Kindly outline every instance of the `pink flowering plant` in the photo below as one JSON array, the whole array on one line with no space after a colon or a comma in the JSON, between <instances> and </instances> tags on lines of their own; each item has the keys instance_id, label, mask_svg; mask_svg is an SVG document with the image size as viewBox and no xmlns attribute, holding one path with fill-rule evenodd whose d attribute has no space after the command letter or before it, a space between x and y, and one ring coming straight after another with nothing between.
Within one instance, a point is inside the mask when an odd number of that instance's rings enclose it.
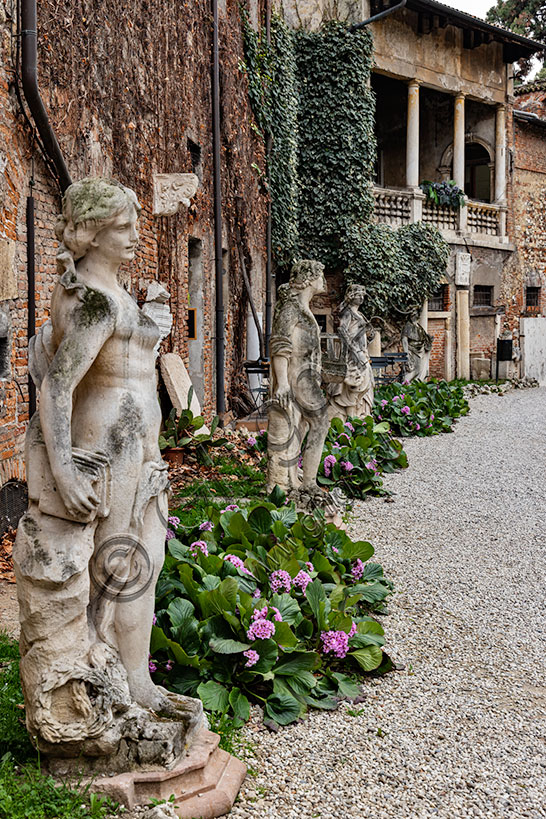
<instances>
[{"instance_id":1,"label":"pink flowering plant","mask_svg":"<svg viewBox=\"0 0 546 819\"><path fill-rule=\"evenodd\" d=\"M325 486L340 486L348 497L362 497L367 494L382 495L387 493L383 486L382 476L386 472L392 472L407 466L407 457L400 442L392 436L388 423L375 421L369 416L363 419L352 418L345 422L337 418L333 419L324 445L322 465L319 469L318 482Z\"/></svg>"},{"instance_id":2,"label":"pink flowering plant","mask_svg":"<svg viewBox=\"0 0 546 819\"><path fill-rule=\"evenodd\" d=\"M340 698L359 695L358 675L368 671L385 672L392 666L383 649L383 629L372 615L383 608L392 588L379 564L370 562L374 549L367 541L353 541L346 533L325 522L323 516L298 515L292 505L285 505L283 494L277 491L266 501L255 502L242 509L235 504L206 509L207 528L194 521L186 527L182 519L168 543L165 564L157 585L155 622L152 626L150 668L155 680L173 691L200 697L208 711L231 714L238 725L248 719L250 701L263 705L265 719L285 725L300 718L309 707L336 708Z\"/></svg>"},{"instance_id":3,"label":"pink flowering plant","mask_svg":"<svg viewBox=\"0 0 546 819\"><path fill-rule=\"evenodd\" d=\"M462 387L458 384L432 379L427 382L417 381L402 384L397 382L382 385L376 390L373 410L375 419L388 422L394 434L404 437L413 436L423 437L452 431L456 419L468 412L469 406L463 394Z\"/></svg>"}]
</instances>

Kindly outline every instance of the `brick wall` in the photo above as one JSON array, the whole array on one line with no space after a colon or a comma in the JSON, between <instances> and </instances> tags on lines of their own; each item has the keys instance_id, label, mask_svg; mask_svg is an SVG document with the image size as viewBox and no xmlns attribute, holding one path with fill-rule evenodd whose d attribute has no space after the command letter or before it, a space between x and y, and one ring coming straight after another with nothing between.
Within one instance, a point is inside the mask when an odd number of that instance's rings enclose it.
<instances>
[{"instance_id":1,"label":"brick wall","mask_svg":"<svg viewBox=\"0 0 546 819\"><path fill-rule=\"evenodd\" d=\"M135 0L130 4L107 0L98 5L89 0L58 3L42 0L38 7L40 89L73 179L91 175L111 175L135 190L143 207L140 223L140 244L135 260L123 274L135 298L142 300L147 282L159 279L170 292L175 325L163 348L179 352L187 362L188 237L201 238L203 255L205 415L214 412L214 271L210 70L211 22L207 3L166 4L163 0ZM36 212L36 326L48 318L50 296L56 279L54 227L60 204L60 197L20 112L15 93L13 48L17 23L1 5L0 10L0 244L0 264L15 242L14 271L0 270L0 310L9 318L10 374L0 381L0 482L21 472L22 440L28 418L27 360L26 205L32 167L34 171ZM257 183L264 164L263 142L252 127L245 74L239 69L243 55L238 0L221 3L220 35L222 143L223 244L229 260L229 299L226 308L226 391L229 403L244 358L248 302L244 288L235 246L235 230L239 230L258 310L263 310L266 196ZM188 139L200 147L202 183L189 209L170 217L157 218L152 215L152 174L193 171ZM17 283L16 298L2 298L2 286L15 271ZM257 0L251 4L255 15L260 5Z\"/></svg>"},{"instance_id":2,"label":"brick wall","mask_svg":"<svg viewBox=\"0 0 546 819\"><path fill-rule=\"evenodd\" d=\"M445 331L445 319L441 318L435 319L429 318L428 323L428 331L433 337L433 342L430 356L429 367L429 373L430 377L442 379L445 375L445 358L446 354Z\"/></svg>"}]
</instances>

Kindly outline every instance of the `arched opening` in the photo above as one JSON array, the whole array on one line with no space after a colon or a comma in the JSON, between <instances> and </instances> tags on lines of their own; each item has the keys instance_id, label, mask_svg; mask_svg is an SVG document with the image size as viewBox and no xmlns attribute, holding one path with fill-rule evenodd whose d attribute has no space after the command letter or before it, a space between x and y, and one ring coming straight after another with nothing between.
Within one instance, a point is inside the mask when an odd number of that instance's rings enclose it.
<instances>
[{"instance_id":1,"label":"arched opening","mask_svg":"<svg viewBox=\"0 0 546 819\"><path fill-rule=\"evenodd\" d=\"M466 144L465 153L465 192L469 199L486 202L491 202L491 174L490 167L491 161L488 150L482 145L476 142L470 142Z\"/></svg>"}]
</instances>

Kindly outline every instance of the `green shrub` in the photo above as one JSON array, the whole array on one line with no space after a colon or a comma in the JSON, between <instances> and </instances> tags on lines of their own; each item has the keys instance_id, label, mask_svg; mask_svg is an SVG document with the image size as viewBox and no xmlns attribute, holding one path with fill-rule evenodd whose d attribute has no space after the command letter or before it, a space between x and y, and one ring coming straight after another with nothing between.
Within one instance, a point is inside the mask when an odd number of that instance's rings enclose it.
<instances>
[{"instance_id":1,"label":"green shrub","mask_svg":"<svg viewBox=\"0 0 546 819\"><path fill-rule=\"evenodd\" d=\"M322 462L317 481L324 486L340 486L348 497L362 497L367 494L381 495L387 493L383 488L382 474L408 467L408 462L402 444L392 436L388 423L384 422L377 423L369 416L363 419L351 418L344 423L338 418L333 419L324 445Z\"/></svg>"},{"instance_id":2,"label":"green shrub","mask_svg":"<svg viewBox=\"0 0 546 819\"><path fill-rule=\"evenodd\" d=\"M19 672L19 649L16 641L4 632L0 632L0 758L7 753L12 753L20 762L34 755L35 751L29 739L25 726L23 706L23 696L21 688Z\"/></svg>"},{"instance_id":3,"label":"green shrub","mask_svg":"<svg viewBox=\"0 0 546 819\"><path fill-rule=\"evenodd\" d=\"M387 421L395 434L406 437L415 435L423 437L452 431L455 420L470 411L461 386L441 381L432 380L427 382L414 381L409 384L395 382L381 386L375 391L374 416L379 421Z\"/></svg>"},{"instance_id":4,"label":"green shrub","mask_svg":"<svg viewBox=\"0 0 546 819\"><path fill-rule=\"evenodd\" d=\"M393 588L378 564L367 562L375 550L365 541L353 542L346 533L325 522L323 517L298 514L293 507L262 500L240 510L234 503L221 510L209 508L207 521L191 528L180 527L168 544L168 554L157 586L156 619L151 638L152 670L160 683L179 693L200 696L207 711L232 714L239 725L248 718L250 700L264 705L265 718L284 725L302 717L308 707L336 708L338 696L357 696L358 689L346 672L387 671L391 662L383 652L383 628L369 614L382 605ZM277 503L285 500L277 491Z\"/></svg>"}]
</instances>

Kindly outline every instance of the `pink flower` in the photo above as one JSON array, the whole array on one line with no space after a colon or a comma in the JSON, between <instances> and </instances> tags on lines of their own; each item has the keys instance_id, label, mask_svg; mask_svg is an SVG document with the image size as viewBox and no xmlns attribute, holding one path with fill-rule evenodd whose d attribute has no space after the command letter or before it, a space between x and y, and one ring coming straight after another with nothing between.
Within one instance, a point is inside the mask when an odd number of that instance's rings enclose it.
<instances>
[{"instance_id":1,"label":"pink flower","mask_svg":"<svg viewBox=\"0 0 546 819\"><path fill-rule=\"evenodd\" d=\"M154 612L152 620L152 624L155 625L157 624L157 617L155 613Z\"/></svg>"},{"instance_id":2,"label":"pink flower","mask_svg":"<svg viewBox=\"0 0 546 819\"><path fill-rule=\"evenodd\" d=\"M173 666L173 662L170 660L168 660L166 664L166 671L169 672L172 670Z\"/></svg>"},{"instance_id":3,"label":"pink flower","mask_svg":"<svg viewBox=\"0 0 546 819\"><path fill-rule=\"evenodd\" d=\"M265 619L257 619L251 623L247 632L247 639L252 640L260 639L262 640L269 639L275 632L275 624Z\"/></svg>"},{"instance_id":4,"label":"pink flower","mask_svg":"<svg viewBox=\"0 0 546 819\"><path fill-rule=\"evenodd\" d=\"M286 570L277 570L272 572L269 579L271 590L275 593L280 591L281 589L288 593L291 590L292 582L290 575Z\"/></svg>"},{"instance_id":5,"label":"pink flower","mask_svg":"<svg viewBox=\"0 0 546 819\"><path fill-rule=\"evenodd\" d=\"M308 569L310 572L314 571L314 567L312 563L310 562L306 562L305 564Z\"/></svg>"},{"instance_id":6,"label":"pink flower","mask_svg":"<svg viewBox=\"0 0 546 819\"><path fill-rule=\"evenodd\" d=\"M257 442L257 439L253 436L249 436L247 439L247 444L250 446L255 446Z\"/></svg>"},{"instance_id":7,"label":"pink flower","mask_svg":"<svg viewBox=\"0 0 546 819\"><path fill-rule=\"evenodd\" d=\"M253 613L252 614L252 620L260 619L264 619L267 617L268 609L267 605L266 605L261 609L257 609L259 608L254 609Z\"/></svg>"},{"instance_id":8,"label":"pink flower","mask_svg":"<svg viewBox=\"0 0 546 819\"><path fill-rule=\"evenodd\" d=\"M361 559L357 559L353 565L351 572L352 576L355 581L359 579L363 576L364 570L364 564Z\"/></svg>"},{"instance_id":9,"label":"pink flower","mask_svg":"<svg viewBox=\"0 0 546 819\"><path fill-rule=\"evenodd\" d=\"M333 465L337 462L337 458L333 455L327 455L324 460L324 473L328 478L331 474Z\"/></svg>"},{"instance_id":10,"label":"pink flower","mask_svg":"<svg viewBox=\"0 0 546 819\"><path fill-rule=\"evenodd\" d=\"M247 658L247 662L245 663L245 667L251 667L259 661L260 657L259 653L252 649L250 649L243 652L243 655Z\"/></svg>"},{"instance_id":11,"label":"pink flower","mask_svg":"<svg viewBox=\"0 0 546 819\"><path fill-rule=\"evenodd\" d=\"M333 444L333 448L340 449L341 447L341 446L338 442L334 442Z\"/></svg>"},{"instance_id":12,"label":"pink flower","mask_svg":"<svg viewBox=\"0 0 546 819\"><path fill-rule=\"evenodd\" d=\"M329 630L321 633L322 647L322 652L325 654L332 652L337 658L343 658L347 655L349 638L347 633L343 631L337 631Z\"/></svg>"},{"instance_id":13,"label":"pink flower","mask_svg":"<svg viewBox=\"0 0 546 819\"><path fill-rule=\"evenodd\" d=\"M157 667L155 663L153 661L149 661L149 671L150 673L154 673L157 671Z\"/></svg>"},{"instance_id":14,"label":"pink flower","mask_svg":"<svg viewBox=\"0 0 546 819\"><path fill-rule=\"evenodd\" d=\"M430 418L431 423L433 421L435 416L434 417L434 413L431 413Z\"/></svg>"},{"instance_id":15,"label":"pink flower","mask_svg":"<svg viewBox=\"0 0 546 819\"><path fill-rule=\"evenodd\" d=\"M337 547L333 546L332 547L332 551L336 553L339 553L339 549Z\"/></svg>"},{"instance_id":16,"label":"pink flower","mask_svg":"<svg viewBox=\"0 0 546 819\"><path fill-rule=\"evenodd\" d=\"M308 583L312 582L312 579L308 573L301 569L292 582L293 582L294 587L299 587L304 594Z\"/></svg>"},{"instance_id":17,"label":"pink flower","mask_svg":"<svg viewBox=\"0 0 546 819\"><path fill-rule=\"evenodd\" d=\"M365 464L366 468L371 471L375 471L375 464L372 462L374 461L371 461Z\"/></svg>"},{"instance_id":18,"label":"pink flower","mask_svg":"<svg viewBox=\"0 0 546 819\"><path fill-rule=\"evenodd\" d=\"M420 429L420 425L421 424L417 423L415 425L416 430L419 431Z\"/></svg>"},{"instance_id":19,"label":"pink flower","mask_svg":"<svg viewBox=\"0 0 546 819\"><path fill-rule=\"evenodd\" d=\"M381 407L384 408L388 405L388 400L386 399L382 399L381 402Z\"/></svg>"},{"instance_id":20,"label":"pink flower","mask_svg":"<svg viewBox=\"0 0 546 819\"><path fill-rule=\"evenodd\" d=\"M354 432L354 428L352 424L349 422L345 422L344 425L345 428L351 430L349 431Z\"/></svg>"},{"instance_id":21,"label":"pink flower","mask_svg":"<svg viewBox=\"0 0 546 819\"><path fill-rule=\"evenodd\" d=\"M260 431L259 429L259 434L262 436L266 434L267 430L265 429L261 429Z\"/></svg>"},{"instance_id":22,"label":"pink flower","mask_svg":"<svg viewBox=\"0 0 546 819\"><path fill-rule=\"evenodd\" d=\"M276 621L282 621L282 616L278 608L273 606L269 606L269 610L273 612L273 620Z\"/></svg>"},{"instance_id":23,"label":"pink flower","mask_svg":"<svg viewBox=\"0 0 546 819\"><path fill-rule=\"evenodd\" d=\"M167 529L166 531L165 538L168 542L171 539L175 538L175 532L171 529Z\"/></svg>"},{"instance_id":24,"label":"pink flower","mask_svg":"<svg viewBox=\"0 0 546 819\"><path fill-rule=\"evenodd\" d=\"M244 566L242 559L237 556L230 554L224 556L224 561L229 562L245 574L253 576L251 572Z\"/></svg>"},{"instance_id":25,"label":"pink flower","mask_svg":"<svg viewBox=\"0 0 546 819\"><path fill-rule=\"evenodd\" d=\"M356 634L357 630L357 626L355 622L353 620L351 627L350 632L349 630L348 637L349 639L353 637Z\"/></svg>"},{"instance_id":26,"label":"pink flower","mask_svg":"<svg viewBox=\"0 0 546 819\"><path fill-rule=\"evenodd\" d=\"M221 510L221 514L222 514L228 511L237 511L240 507L236 504L231 504L226 506L226 508Z\"/></svg>"},{"instance_id":27,"label":"pink flower","mask_svg":"<svg viewBox=\"0 0 546 819\"><path fill-rule=\"evenodd\" d=\"M298 458L298 468L300 468L300 470L303 466L303 457L300 455Z\"/></svg>"},{"instance_id":28,"label":"pink flower","mask_svg":"<svg viewBox=\"0 0 546 819\"><path fill-rule=\"evenodd\" d=\"M353 470L354 466L350 461L342 461L341 464L342 468L347 472L349 472Z\"/></svg>"},{"instance_id":29,"label":"pink flower","mask_svg":"<svg viewBox=\"0 0 546 819\"><path fill-rule=\"evenodd\" d=\"M411 411L409 407L410 406L405 405L405 406L401 408L401 412L406 415L409 415Z\"/></svg>"},{"instance_id":30,"label":"pink flower","mask_svg":"<svg viewBox=\"0 0 546 819\"><path fill-rule=\"evenodd\" d=\"M260 589L256 588L252 595L252 596L254 599L258 599L261 597L261 593Z\"/></svg>"},{"instance_id":31,"label":"pink flower","mask_svg":"<svg viewBox=\"0 0 546 819\"><path fill-rule=\"evenodd\" d=\"M213 527L213 525L211 521L204 521L204 522L200 524L199 529L201 531L212 531Z\"/></svg>"},{"instance_id":32,"label":"pink flower","mask_svg":"<svg viewBox=\"0 0 546 819\"><path fill-rule=\"evenodd\" d=\"M382 420L382 416L381 414L377 414L379 415L377 416L379 420Z\"/></svg>"},{"instance_id":33,"label":"pink flower","mask_svg":"<svg viewBox=\"0 0 546 819\"><path fill-rule=\"evenodd\" d=\"M180 525L180 521L179 517L175 516L168 516L168 521L174 528L178 528Z\"/></svg>"},{"instance_id":34,"label":"pink flower","mask_svg":"<svg viewBox=\"0 0 546 819\"><path fill-rule=\"evenodd\" d=\"M189 548L191 553L193 557L197 556L198 549L204 556L208 556L208 548L206 542L201 540L199 540L192 543Z\"/></svg>"},{"instance_id":35,"label":"pink flower","mask_svg":"<svg viewBox=\"0 0 546 819\"><path fill-rule=\"evenodd\" d=\"M394 402L398 400L399 398L399 396L397 395L392 398L392 402Z\"/></svg>"}]
</instances>

